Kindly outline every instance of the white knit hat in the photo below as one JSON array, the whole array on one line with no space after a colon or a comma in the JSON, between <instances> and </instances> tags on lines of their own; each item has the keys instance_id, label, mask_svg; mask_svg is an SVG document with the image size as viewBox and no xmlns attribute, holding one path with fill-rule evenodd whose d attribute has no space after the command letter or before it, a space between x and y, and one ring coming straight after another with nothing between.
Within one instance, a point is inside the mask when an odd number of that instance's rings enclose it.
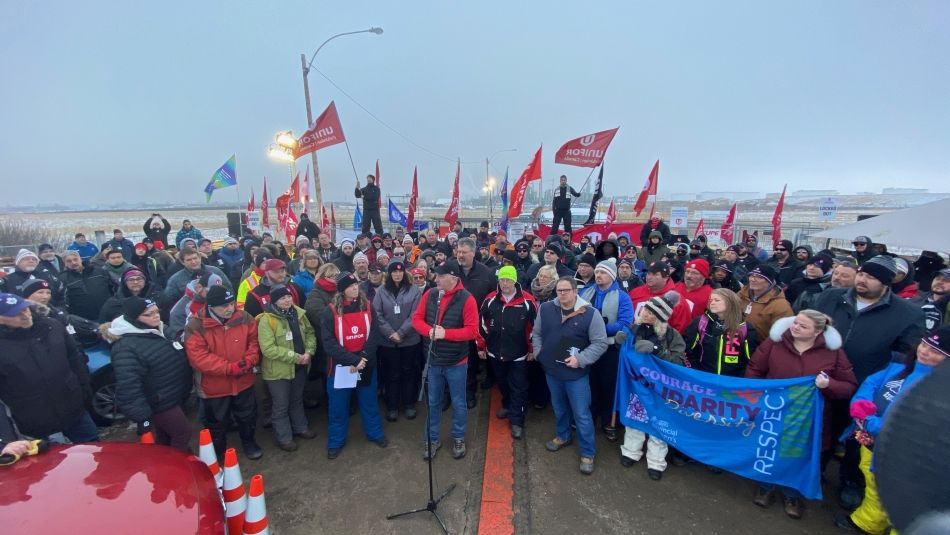
<instances>
[{"instance_id":1,"label":"white knit hat","mask_svg":"<svg viewBox=\"0 0 950 535\"><path fill-rule=\"evenodd\" d=\"M368 257L362 252L358 252L353 256L353 261L354 263L361 260L364 261L368 262Z\"/></svg>"},{"instance_id":2,"label":"white knit hat","mask_svg":"<svg viewBox=\"0 0 950 535\"><path fill-rule=\"evenodd\" d=\"M39 261L39 257L33 252L24 248L19 250L15 258L14 265L18 265L22 260L28 257L33 257Z\"/></svg>"}]
</instances>

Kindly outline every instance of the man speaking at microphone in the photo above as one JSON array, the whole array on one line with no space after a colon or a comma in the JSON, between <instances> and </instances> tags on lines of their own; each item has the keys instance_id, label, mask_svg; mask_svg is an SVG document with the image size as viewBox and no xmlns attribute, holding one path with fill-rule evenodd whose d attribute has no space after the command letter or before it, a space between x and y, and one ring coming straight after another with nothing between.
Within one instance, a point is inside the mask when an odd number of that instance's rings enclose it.
<instances>
[{"instance_id":1,"label":"man speaking at microphone","mask_svg":"<svg viewBox=\"0 0 950 535\"><path fill-rule=\"evenodd\" d=\"M423 294L413 316L413 326L424 339L424 345L429 363L427 376L428 388L428 423L427 438L431 444L431 453L433 457L441 446L439 430L442 400L447 383L453 409L451 434L453 441L452 458L459 459L465 456L466 450L464 441L467 421L466 382L470 345L478 336L478 308L474 297L460 283L460 266L454 259L436 267L436 286ZM423 458L428 458L429 448L424 448Z\"/></svg>"}]
</instances>

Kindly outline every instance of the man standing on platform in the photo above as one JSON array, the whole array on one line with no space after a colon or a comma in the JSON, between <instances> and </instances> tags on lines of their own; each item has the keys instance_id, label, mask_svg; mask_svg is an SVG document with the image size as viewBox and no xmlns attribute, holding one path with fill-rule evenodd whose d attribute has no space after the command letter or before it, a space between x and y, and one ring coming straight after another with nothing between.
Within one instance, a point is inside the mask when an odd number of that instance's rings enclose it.
<instances>
[{"instance_id":1,"label":"man standing on platform","mask_svg":"<svg viewBox=\"0 0 950 535\"><path fill-rule=\"evenodd\" d=\"M362 221L361 234L368 234L371 222L376 234L382 234L382 226L379 205L381 197L381 193L380 189L375 183L375 175L366 175L367 185L361 189L359 180L356 181L355 198L363 198Z\"/></svg>"},{"instance_id":2,"label":"man standing on platform","mask_svg":"<svg viewBox=\"0 0 950 535\"><path fill-rule=\"evenodd\" d=\"M572 233L571 220L571 214L570 210L572 201L568 195L579 198L581 194L568 184L566 175L561 175L559 187L555 190L555 194L552 203L553 221L552 223L551 234L556 234L563 219L564 224L564 228L567 233Z\"/></svg>"}]
</instances>

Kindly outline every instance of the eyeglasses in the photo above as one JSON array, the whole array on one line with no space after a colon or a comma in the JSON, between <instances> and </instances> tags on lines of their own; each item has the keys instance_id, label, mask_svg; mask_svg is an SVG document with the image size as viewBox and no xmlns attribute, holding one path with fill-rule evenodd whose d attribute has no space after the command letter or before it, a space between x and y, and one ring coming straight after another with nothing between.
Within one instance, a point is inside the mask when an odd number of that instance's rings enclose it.
<instances>
[{"instance_id":1,"label":"eyeglasses","mask_svg":"<svg viewBox=\"0 0 950 535\"><path fill-rule=\"evenodd\" d=\"M573 288L569 288L565 289L556 289L556 293L560 294L564 294L569 293L573 291Z\"/></svg>"}]
</instances>

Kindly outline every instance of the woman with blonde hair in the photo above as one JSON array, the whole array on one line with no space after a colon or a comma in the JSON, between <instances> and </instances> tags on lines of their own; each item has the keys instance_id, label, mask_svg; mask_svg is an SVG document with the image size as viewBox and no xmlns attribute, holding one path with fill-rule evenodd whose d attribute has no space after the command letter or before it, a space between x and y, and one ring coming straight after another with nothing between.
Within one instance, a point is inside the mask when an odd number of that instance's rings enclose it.
<instances>
[{"instance_id":1,"label":"woman with blonde hair","mask_svg":"<svg viewBox=\"0 0 950 535\"><path fill-rule=\"evenodd\" d=\"M777 320L771 327L768 338L761 343L753 355L745 371L746 378L769 379L778 379L813 376L815 384L826 400L850 398L857 388L857 381L850 362L843 350L841 337L828 316L815 310L805 309L794 316ZM792 518L801 518L803 511L803 501L800 493L794 489L781 487L785 502L785 513ZM825 412L822 430L822 468L829 458L832 446L830 419L830 403L824 403ZM753 502L760 507L768 507L775 499L775 486L760 484Z\"/></svg>"},{"instance_id":2,"label":"woman with blonde hair","mask_svg":"<svg viewBox=\"0 0 950 535\"><path fill-rule=\"evenodd\" d=\"M693 320L687 328L683 336L687 346L687 356L692 367L701 371L722 375L742 377L748 363L758 344L755 331L748 326L743 319L743 312L739 298L736 293L728 289L720 288L712 291L707 307L703 314Z\"/></svg>"},{"instance_id":3,"label":"woman with blonde hair","mask_svg":"<svg viewBox=\"0 0 950 535\"><path fill-rule=\"evenodd\" d=\"M555 267L548 265L544 265L539 268L537 275L531 282L531 294L539 304L552 299L555 297L554 291L558 278L557 271Z\"/></svg>"}]
</instances>

